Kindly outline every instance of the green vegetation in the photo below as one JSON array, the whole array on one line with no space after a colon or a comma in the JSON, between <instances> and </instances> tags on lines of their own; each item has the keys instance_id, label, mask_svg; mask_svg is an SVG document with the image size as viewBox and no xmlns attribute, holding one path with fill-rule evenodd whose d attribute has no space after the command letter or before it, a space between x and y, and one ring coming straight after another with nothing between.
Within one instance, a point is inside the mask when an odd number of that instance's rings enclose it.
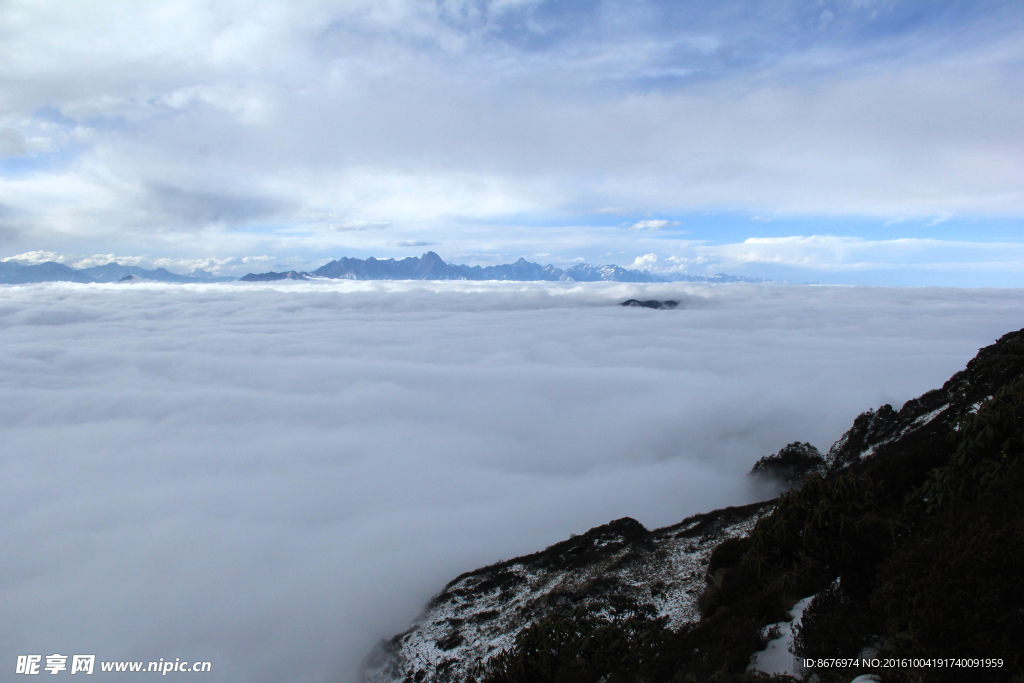
<instances>
[{"instance_id":1,"label":"green vegetation","mask_svg":"<svg viewBox=\"0 0 1024 683\"><path fill-rule=\"evenodd\" d=\"M810 474L823 472L825 467L825 460L816 448L809 443L792 442L783 448L775 454L764 456L756 462L751 471L753 475L768 478L773 478L790 487L797 486Z\"/></svg>"},{"instance_id":2,"label":"green vegetation","mask_svg":"<svg viewBox=\"0 0 1024 683\"><path fill-rule=\"evenodd\" d=\"M521 631L512 647L477 668L472 679L477 683L752 681L768 677L744 673L751 655L765 644L764 626L781 620L796 600L814 594L796 636L795 649L803 657L856 657L869 645L882 657L960 657L1003 658L1002 668L976 669L934 668L877 670L885 681L1024 681L1024 446L1024 379L1002 388L973 414L966 414L949 434L924 434L903 439L884 454L826 475L810 474L800 487L781 496L771 513L759 520L749 537L722 542L711 555L708 587L700 601L702 620L671 631L646 605L610 606L603 613L585 610L550 616ZM817 669L821 681L847 681L868 669Z\"/></svg>"},{"instance_id":3,"label":"green vegetation","mask_svg":"<svg viewBox=\"0 0 1024 683\"><path fill-rule=\"evenodd\" d=\"M609 683L635 680L639 677L652 680L661 679L672 669L671 644L677 635L664 626L664 619L655 618L652 606L618 602L605 614L598 614L592 609L580 606L569 615L554 614L533 624L518 634L513 648L496 656L475 673L484 681L495 683L585 683L603 678Z\"/></svg>"},{"instance_id":4,"label":"green vegetation","mask_svg":"<svg viewBox=\"0 0 1024 683\"><path fill-rule=\"evenodd\" d=\"M1012 675L1022 678L1024 639L1024 516L1021 510L1024 482L1024 380L1005 387L957 427L957 448L947 464L932 471L923 485L907 498L905 517L912 528L905 539L880 568L871 607L883 619L886 649L904 657L925 657L940 652L952 657L1006 657L1010 666L1003 670L972 671L972 681L1005 681ZM963 680L956 671L932 672L928 680Z\"/></svg>"}]
</instances>

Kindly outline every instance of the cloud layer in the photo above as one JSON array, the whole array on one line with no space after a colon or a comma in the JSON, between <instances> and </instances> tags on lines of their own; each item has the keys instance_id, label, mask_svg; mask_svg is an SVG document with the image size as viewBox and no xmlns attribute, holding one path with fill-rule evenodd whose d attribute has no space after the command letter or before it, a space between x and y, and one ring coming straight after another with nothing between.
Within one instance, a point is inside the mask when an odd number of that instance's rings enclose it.
<instances>
[{"instance_id":1,"label":"cloud layer","mask_svg":"<svg viewBox=\"0 0 1024 683\"><path fill-rule=\"evenodd\" d=\"M149 254L170 258L224 258L260 254L287 256L391 255L409 244L440 243L450 257L553 252L566 261L620 252L639 257L644 233L680 216L733 211L823 218L853 215L880 222L895 218L1020 216L1024 212L1021 71L1024 22L1014 3L790 1L762 8L743 3L491 1L265 2L255 9L247 3L180 0L78 7L54 0L13 0L0 9L0 244L9 254L31 250ZM721 243L724 237L711 229L690 237ZM986 223L959 239L984 239Z\"/></svg>"},{"instance_id":2,"label":"cloud layer","mask_svg":"<svg viewBox=\"0 0 1024 683\"><path fill-rule=\"evenodd\" d=\"M896 405L942 383L983 345L1020 324L1020 291L749 286L538 285L519 283L339 283L89 286L53 284L6 288L0 309L3 452L0 458L0 635L7 663L17 654L94 653L101 659L193 659L213 662L212 681L348 681L375 639L401 631L431 594L460 572L535 549L616 517L631 515L650 527L672 523L691 513L755 498L742 476L757 458L799 438L826 449L861 411L888 401ZM680 299L676 311L625 310L614 304L629 297Z\"/></svg>"}]
</instances>

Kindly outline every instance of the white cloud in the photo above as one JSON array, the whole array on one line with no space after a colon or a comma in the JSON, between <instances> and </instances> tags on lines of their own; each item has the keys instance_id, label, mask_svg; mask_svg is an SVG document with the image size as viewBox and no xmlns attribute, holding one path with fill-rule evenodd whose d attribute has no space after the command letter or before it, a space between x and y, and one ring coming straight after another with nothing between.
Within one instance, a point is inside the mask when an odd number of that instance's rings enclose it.
<instances>
[{"instance_id":1,"label":"white cloud","mask_svg":"<svg viewBox=\"0 0 1024 683\"><path fill-rule=\"evenodd\" d=\"M957 241L924 238L876 239L829 235L792 235L784 237L749 238L739 242L717 244L694 240L666 243L653 240L644 245L656 250L634 257L631 267L666 275L676 274L707 275L719 272L778 280L805 282L822 280L846 284L862 283L931 285L953 283L957 286L1017 286L1024 271L1024 245L1012 242Z\"/></svg>"},{"instance_id":2,"label":"white cloud","mask_svg":"<svg viewBox=\"0 0 1024 683\"><path fill-rule=\"evenodd\" d=\"M217 275L224 275L235 276L242 275L254 269L259 270L268 268L273 264L275 268L286 264L292 269L299 259L283 259L265 255L240 257L188 259L159 258L151 260L152 266L158 268L164 268L177 273L186 273L198 269L205 270Z\"/></svg>"},{"instance_id":3,"label":"white cloud","mask_svg":"<svg viewBox=\"0 0 1024 683\"><path fill-rule=\"evenodd\" d=\"M699 252L703 249L699 244L681 246L686 251L687 255L673 255L665 256L654 253L649 253L635 258L630 267L636 269L644 270L665 275L679 273L688 273L696 275L706 275L707 268L719 264L718 259Z\"/></svg>"},{"instance_id":4,"label":"white cloud","mask_svg":"<svg viewBox=\"0 0 1024 683\"><path fill-rule=\"evenodd\" d=\"M394 247L417 247L434 246L438 243L419 240L404 240L400 241L388 242L388 245Z\"/></svg>"},{"instance_id":5,"label":"white cloud","mask_svg":"<svg viewBox=\"0 0 1024 683\"><path fill-rule=\"evenodd\" d=\"M749 238L742 243L695 247L698 251L713 257L725 267L753 264L768 264L795 267L816 271L850 271L880 269L897 267L909 269L975 269L1006 270L1017 272L1024 270L1024 245L1016 243L965 242L917 238L889 240L867 240L862 238L821 235L765 238Z\"/></svg>"},{"instance_id":6,"label":"white cloud","mask_svg":"<svg viewBox=\"0 0 1024 683\"><path fill-rule=\"evenodd\" d=\"M657 267L659 259L658 254L650 253L636 258L633 263L629 267L632 269L645 270L649 270Z\"/></svg>"},{"instance_id":7,"label":"white cloud","mask_svg":"<svg viewBox=\"0 0 1024 683\"><path fill-rule=\"evenodd\" d=\"M0 410L5 448L0 456L0 544L8 550L0 585L0 639L11 652L95 652L100 659L186 658L213 661L209 682L347 681L376 638L402 631L428 597L462 571L538 548L625 514L651 526L673 523L690 513L750 498L741 476L757 458L799 438L826 449L863 409L900 402L941 384L983 345L1020 324L1021 292L1016 290L870 289L821 287L488 283L333 282L179 287L53 284L4 288L0 361L5 394ZM680 299L682 308L668 312L619 308L616 303L630 297Z\"/></svg>"},{"instance_id":8,"label":"white cloud","mask_svg":"<svg viewBox=\"0 0 1024 683\"><path fill-rule=\"evenodd\" d=\"M679 221L671 221L663 219L648 219L638 221L628 226L629 229L636 230L661 230L667 227L679 225Z\"/></svg>"},{"instance_id":9,"label":"white cloud","mask_svg":"<svg viewBox=\"0 0 1024 683\"><path fill-rule=\"evenodd\" d=\"M196 269L202 269L218 275L239 276L256 269L265 269L271 266L278 267L300 268L316 267L324 263L317 261L312 262L297 258L281 258L264 255L257 255L241 257L174 258L133 255L97 254L86 256L43 251L33 251L0 259L0 261L16 261L28 264L37 264L52 261L64 264L74 268L87 268L114 262L127 266L138 266L149 269L164 268L176 273L187 273Z\"/></svg>"},{"instance_id":10,"label":"white cloud","mask_svg":"<svg viewBox=\"0 0 1024 683\"><path fill-rule=\"evenodd\" d=\"M160 253L217 244L216 254L267 252L275 239L308 253L309 243L289 240L299 230L321 245L348 245L333 227L363 224L400 225L443 232L444 243L473 240L464 250L512 251L504 225L522 215L549 225L568 212L590 216L611 205L624 215L676 215L692 211L743 210L770 214L891 216L1020 215L1024 208L1019 128L1024 104L1018 64L1022 54L1019 23L977 16L952 28L927 24L901 32L872 31L867 12L897 9L835 6L829 32L856 19L861 36L790 40L799 5L767 13L699 11L649 2L607 5L602 12L580 12L559 3L283 2L111 2L79 7L60 2L17 0L0 8L3 148L39 162L0 175L5 227L16 231L19 250L78 248L82 253L124 251L129 244ZM670 225L650 218L615 236L617 250L635 253L640 234ZM533 228L527 253L553 250L543 228ZM384 247L395 235L363 235L358 248ZM587 244L593 233L581 229L573 247Z\"/></svg>"},{"instance_id":11,"label":"white cloud","mask_svg":"<svg viewBox=\"0 0 1024 683\"><path fill-rule=\"evenodd\" d=\"M34 265L51 261L63 263L65 259L63 255L48 251L40 251L36 250L0 259L3 262L14 261L23 262L30 265Z\"/></svg>"},{"instance_id":12,"label":"white cloud","mask_svg":"<svg viewBox=\"0 0 1024 683\"><path fill-rule=\"evenodd\" d=\"M134 256L119 256L112 254L96 254L72 260L67 263L72 267L77 268L86 268L104 265L110 263L116 263L126 266L138 266L147 262L146 257Z\"/></svg>"}]
</instances>

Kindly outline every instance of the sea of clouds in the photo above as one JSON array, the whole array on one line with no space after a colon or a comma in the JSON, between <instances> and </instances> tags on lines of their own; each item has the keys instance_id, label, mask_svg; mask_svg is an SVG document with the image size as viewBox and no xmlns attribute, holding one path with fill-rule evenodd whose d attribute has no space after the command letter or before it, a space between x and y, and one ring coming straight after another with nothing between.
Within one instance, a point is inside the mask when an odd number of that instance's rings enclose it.
<instances>
[{"instance_id":1,"label":"sea of clouds","mask_svg":"<svg viewBox=\"0 0 1024 683\"><path fill-rule=\"evenodd\" d=\"M0 670L10 677L18 654L95 654L98 660L209 660L213 667L204 682L351 682L374 641L405 629L429 597L460 572L534 550L618 517L630 515L652 529L710 509L767 497L743 477L757 458L797 439L826 450L860 412L887 402L896 405L942 383L985 345L1023 324L1021 290L894 289L759 285L312 282L308 283L195 285L78 285L58 283L0 287L0 644ZM677 310L626 309L614 304L631 297L680 300ZM126 674L97 674L92 680L125 680Z\"/></svg>"}]
</instances>

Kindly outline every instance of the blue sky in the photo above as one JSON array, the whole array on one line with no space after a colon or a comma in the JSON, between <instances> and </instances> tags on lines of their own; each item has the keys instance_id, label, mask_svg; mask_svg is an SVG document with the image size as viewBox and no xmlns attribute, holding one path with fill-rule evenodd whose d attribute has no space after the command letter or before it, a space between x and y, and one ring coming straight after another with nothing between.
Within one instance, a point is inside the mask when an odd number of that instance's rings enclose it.
<instances>
[{"instance_id":1,"label":"blue sky","mask_svg":"<svg viewBox=\"0 0 1024 683\"><path fill-rule=\"evenodd\" d=\"M183 270L198 266L229 274L283 267L310 268L340 256L404 257L432 249L449 261L487 264L525 258L563 266L582 261L702 274L722 272L797 281L899 285L1024 286L1024 9L1018 2L911 2L856 0L789 2L601 2L364 0L248 3L229 0L79 3L8 0L0 12L0 256L88 265L111 259Z\"/></svg>"}]
</instances>

